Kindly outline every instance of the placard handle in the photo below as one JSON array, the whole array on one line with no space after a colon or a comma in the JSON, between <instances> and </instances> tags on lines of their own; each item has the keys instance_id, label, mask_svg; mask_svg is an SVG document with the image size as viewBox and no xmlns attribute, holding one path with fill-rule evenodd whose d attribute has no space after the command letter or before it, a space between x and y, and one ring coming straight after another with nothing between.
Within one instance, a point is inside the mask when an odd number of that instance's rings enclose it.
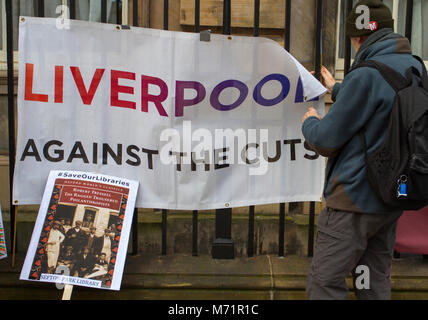
<instances>
[{"instance_id":1,"label":"placard handle","mask_svg":"<svg viewBox=\"0 0 428 320\"><path fill-rule=\"evenodd\" d=\"M71 300L71 297L73 289L73 285L67 284L65 284L63 293L62 300Z\"/></svg>"}]
</instances>

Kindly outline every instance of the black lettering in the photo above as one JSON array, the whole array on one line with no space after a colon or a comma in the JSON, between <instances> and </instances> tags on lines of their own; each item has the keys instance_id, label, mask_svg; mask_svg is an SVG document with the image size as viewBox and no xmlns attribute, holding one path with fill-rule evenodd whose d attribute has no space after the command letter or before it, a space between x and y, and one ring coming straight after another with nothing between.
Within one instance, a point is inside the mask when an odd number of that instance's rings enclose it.
<instances>
[{"instance_id":1,"label":"black lettering","mask_svg":"<svg viewBox=\"0 0 428 320\"><path fill-rule=\"evenodd\" d=\"M278 161L281 157L281 141L276 141L276 153L274 157L269 157L268 150L268 143L266 142L263 143L263 153L264 159L270 163L273 163Z\"/></svg>"},{"instance_id":2,"label":"black lettering","mask_svg":"<svg viewBox=\"0 0 428 320\"><path fill-rule=\"evenodd\" d=\"M228 160L228 157L226 153L229 151L229 148L225 148L221 149L215 149L214 152L214 169L217 170L230 167L230 164L226 163L225 163L221 165L218 163L223 162L224 162ZM220 156L220 154L223 154L223 156Z\"/></svg>"},{"instance_id":3,"label":"black lettering","mask_svg":"<svg viewBox=\"0 0 428 320\"><path fill-rule=\"evenodd\" d=\"M196 157L196 153L194 152L191 153L191 169L194 173L195 172L197 168L197 164L204 164L205 166L205 170L206 172L210 171L209 155L209 151L205 151L204 154L204 158L206 159L197 159Z\"/></svg>"},{"instance_id":4,"label":"black lettering","mask_svg":"<svg viewBox=\"0 0 428 320\"><path fill-rule=\"evenodd\" d=\"M98 163L97 159L98 161L98 143L93 143L93 164L97 164Z\"/></svg>"},{"instance_id":5,"label":"black lettering","mask_svg":"<svg viewBox=\"0 0 428 320\"><path fill-rule=\"evenodd\" d=\"M241 159L246 162L246 164L250 165L255 164L260 160L257 159L249 160L247 156L249 147L250 148L255 148L255 149L259 148L259 144L253 143L251 143L247 145L246 146L242 151L241 154Z\"/></svg>"},{"instance_id":6,"label":"black lettering","mask_svg":"<svg viewBox=\"0 0 428 320\"><path fill-rule=\"evenodd\" d=\"M46 159L51 162L59 162L63 160L64 160L64 151L60 149L56 149L52 152L58 156L56 157L52 157L49 153L49 148L52 146L58 146L60 147L64 144L60 141L56 140L52 140L48 142L47 142L44 147L43 150L43 154Z\"/></svg>"},{"instance_id":7,"label":"black lettering","mask_svg":"<svg viewBox=\"0 0 428 320\"><path fill-rule=\"evenodd\" d=\"M177 171L182 171L182 161L181 161L183 157L187 156L187 153L181 152L170 151L169 155L176 156L177 162Z\"/></svg>"},{"instance_id":8,"label":"black lettering","mask_svg":"<svg viewBox=\"0 0 428 320\"><path fill-rule=\"evenodd\" d=\"M320 154L311 148L311 147L307 141L304 142L304 147L306 150L314 152L314 154L313 155L305 154L304 157L305 158L309 160L315 160L319 158Z\"/></svg>"},{"instance_id":9,"label":"black lettering","mask_svg":"<svg viewBox=\"0 0 428 320\"><path fill-rule=\"evenodd\" d=\"M71 163L74 159L82 159L85 164L89 163L86 153L81 142L80 141L76 141L70 154L67 160L67 163Z\"/></svg>"},{"instance_id":10,"label":"black lettering","mask_svg":"<svg viewBox=\"0 0 428 320\"><path fill-rule=\"evenodd\" d=\"M37 148L33 139L29 139L24 149L24 151L21 157L20 161L24 161L27 156L29 157L31 156L35 157L36 161L40 162L42 161L37 149ZM31 149L33 151L30 151L30 147Z\"/></svg>"},{"instance_id":11,"label":"black lettering","mask_svg":"<svg viewBox=\"0 0 428 320\"><path fill-rule=\"evenodd\" d=\"M112 158L116 163L116 164L121 165L122 163L122 144L118 144L117 146L117 150L116 154L108 144L104 143L103 146L103 165L109 164L108 163L107 159L109 154Z\"/></svg>"},{"instance_id":12,"label":"black lettering","mask_svg":"<svg viewBox=\"0 0 428 320\"><path fill-rule=\"evenodd\" d=\"M127 147L127 154L132 158L136 160L134 161L132 161L128 159L126 162L126 164L133 166L140 166L141 164L141 160L138 155L133 152L134 151L138 152L140 148L134 145L131 145Z\"/></svg>"},{"instance_id":13,"label":"black lettering","mask_svg":"<svg viewBox=\"0 0 428 320\"><path fill-rule=\"evenodd\" d=\"M147 154L148 164L148 168L151 170L153 170L153 155L155 155L159 154L159 151L155 150L151 150L143 148L142 147L142 152Z\"/></svg>"},{"instance_id":14,"label":"black lettering","mask_svg":"<svg viewBox=\"0 0 428 320\"><path fill-rule=\"evenodd\" d=\"M295 161L296 159L296 144L300 144L302 143L301 139L293 139L291 140L285 140L284 143L286 145L290 145L291 157L291 161Z\"/></svg>"}]
</instances>

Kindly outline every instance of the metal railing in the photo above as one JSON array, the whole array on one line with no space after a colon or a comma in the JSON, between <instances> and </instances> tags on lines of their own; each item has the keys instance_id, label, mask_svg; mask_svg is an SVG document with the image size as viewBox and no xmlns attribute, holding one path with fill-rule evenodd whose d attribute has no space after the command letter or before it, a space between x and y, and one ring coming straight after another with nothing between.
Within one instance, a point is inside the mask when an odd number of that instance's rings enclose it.
<instances>
[{"instance_id":1,"label":"metal railing","mask_svg":"<svg viewBox=\"0 0 428 320\"><path fill-rule=\"evenodd\" d=\"M9 166L10 190L13 190L13 178L16 148L15 141L14 86L13 53L13 37L12 6L13 0L6 0L7 53L8 113L9 135ZM234 250L231 232L232 216L232 209L217 209L215 216L215 238L212 249L213 258L227 259L234 258ZM323 15L323 0L316 0L316 24L314 66L315 64L315 75L319 80L322 63L322 51L323 27L322 23ZM278 255L281 257L285 255L285 227L286 203L279 203L278 234ZM254 244L255 206L249 206L247 255L250 257L254 256ZM292 0L285 0L285 15L284 48L290 52ZM308 256L312 258L314 249L315 211L315 203L311 202L309 207ZM231 35L231 0L223 0L223 21L222 34ZM16 228L17 208L12 199L12 192L10 192L11 247L15 253L16 241ZM192 256L198 256L198 211L192 211ZM167 255L167 228L168 210L162 209L161 214L162 218L161 255ZM135 208L132 226L132 249L131 254L136 255L138 251L138 210ZM260 33L260 0L254 0L254 27L253 36L258 37ZM413 0L407 0L406 27L406 35L410 41L411 36L412 22ZM351 62L351 51L350 38L345 38L345 74L349 71ZM200 33L200 0L195 0L195 11L194 32ZM163 23L163 30L169 30L169 0L164 0ZM135 0L132 2L133 18L132 25L138 28L139 1ZM101 22L107 22L107 0L101 0ZM76 19L76 0L69 0L70 19ZM38 0L38 7L37 12L39 17L44 17L44 0ZM120 2L116 0L117 10L117 23L121 24ZM353 1L347 0L345 9L348 14L352 9Z\"/></svg>"}]
</instances>

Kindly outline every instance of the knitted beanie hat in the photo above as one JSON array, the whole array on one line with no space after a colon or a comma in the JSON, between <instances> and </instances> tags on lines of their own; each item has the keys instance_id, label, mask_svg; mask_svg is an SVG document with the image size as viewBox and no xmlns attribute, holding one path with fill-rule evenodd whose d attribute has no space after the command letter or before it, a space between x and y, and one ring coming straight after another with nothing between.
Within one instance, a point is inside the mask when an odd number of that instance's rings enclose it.
<instances>
[{"instance_id":1,"label":"knitted beanie hat","mask_svg":"<svg viewBox=\"0 0 428 320\"><path fill-rule=\"evenodd\" d=\"M355 6L347 18L346 23L346 35L352 37L357 37L371 34L381 29L386 28L394 28L394 21L392 17L392 14L388 7L380 0L360 0ZM363 16L364 12L360 6L368 6L370 16L369 25L364 26L360 25L364 22ZM357 9L360 7L359 13L357 13Z\"/></svg>"}]
</instances>

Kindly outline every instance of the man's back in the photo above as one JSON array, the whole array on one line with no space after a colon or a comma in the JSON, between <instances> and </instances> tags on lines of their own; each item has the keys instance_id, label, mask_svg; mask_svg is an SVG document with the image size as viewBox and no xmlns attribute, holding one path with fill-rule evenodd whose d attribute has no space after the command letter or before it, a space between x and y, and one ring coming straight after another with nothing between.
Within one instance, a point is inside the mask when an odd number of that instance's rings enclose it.
<instances>
[{"instance_id":1,"label":"man's back","mask_svg":"<svg viewBox=\"0 0 428 320\"><path fill-rule=\"evenodd\" d=\"M359 299L391 299L390 271L397 223L402 211L390 212L377 197L368 182L363 139L359 140L362 132L364 134L369 155L382 144L386 135L396 93L377 70L369 67L360 67L350 72L345 78L342 84L334 84L334 78L324 70L326 84L332 91L332 97L335 102L325 117L321 118L314 109L310 109L303 119L303 133L309 144L322 155L329 157L326 173L326 180L324 192L327 206L319 215L317 229L317 242L311 267L308 273L307 294L308 299L348 299L348 288L345 279L351 272L355 281L355 293ZM376 60L391 67L403 75L407 69L413 66L419 70L423 67L412 56L408 40L393 32L394 22L390 11L381 0L360 0L353 9L346 21L346 33L351 39L351 44L357 53L353 67L363 61ZM371 22L379 29L361 28L357 24L360 5L369 7ZM362 287L358 285L358 275L361 265L366 272L370 282Z\"/></svg>"},{"instance_id":2,"label":"man's back","mask_svg":"<svg viewBox=\"0 0 428 320\"><path fill-rule=\"evenodd\" d=\"M380 202L368 183L363 149L358 134L364 132L369 153L379 147L385 138L389 119L396 93L377 70L365 67L356 69L347 75L342 84L338 84L333 88L332 97L335 102L322 122L310 118L303 124L303 133L308 142L323 155L330 157L327 165L324 195L327 201L327 206L339 210L377 214L390 212L387 207ZM421 71L421 64L412 57L409 43L407 39L393 33L391 29L378 31L383 33L383 37L362 49L355 64L361 61L376 60L388 65L403 75L409 67L414 66Z\"/></svg>"}]
</instances>

